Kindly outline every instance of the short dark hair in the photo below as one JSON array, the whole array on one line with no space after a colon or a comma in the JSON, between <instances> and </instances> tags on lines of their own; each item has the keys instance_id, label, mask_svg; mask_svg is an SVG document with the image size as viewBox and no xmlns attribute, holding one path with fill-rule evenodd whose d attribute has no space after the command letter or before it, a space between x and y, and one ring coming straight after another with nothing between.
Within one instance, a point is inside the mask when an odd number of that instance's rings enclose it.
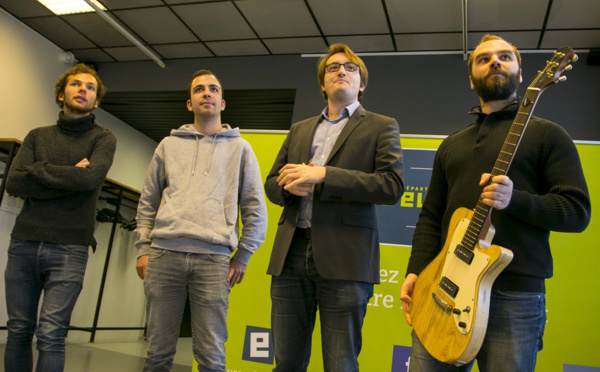
<instances>
[{"instance_id":1,"label":"short dark hair","mask_svg":"<svg viewBox=\"0 0 600 372\"><path fill-rule=\"evenodd\" d=\"M205 69L201 69L201 70L196 71L193 75L191 80L190 81L188 89L188 99L191 99L191 94L192 84L195 78L199 76L207 75L211 75L215 77L221 87L221 94L223 99L224 97L222 84L218 77L212 72L209 70Z\"/></svg>"},{"instance_id":2,"label":"short dark hair","mask_svg":"<svg viewBox=\"0 0 600 372\"><path fill-rule=\"evenodd\" d=\"M59 107L63 108L63 101L59 99L60 95L64 94L65 90L69 77L75 75L83 73L92 75L95 79L97 83L96 94L96 101L99 104L106 93L106 91L103 84L94 68L90 67L89 65L82 63L78 63L78 64L66 71L57 81L55 87L55 101Z\"/></svg>"},{"instance_id":3,"label":"short dark hair","mask_svg":"<svg viewBox=\"0 0 600 372\"><path fill-rule=\"evenodd\" d=\"M368 72L366 66L362 60L345 44L338 43L329 46L327 53L320 57L318 64L318 80L320 86L324 86L325 66L328 59L335 54L340 53L344 53L349 60L359 66L359 70L361 81L361 85L365 87L367 86L368 78ZM364 90L358 92L358 100L360 101L364 94ZM328 98L326 92L321 91L326 101Z\"/></svg>"},{"instance_id":4,"label":"short dark hair","mask_svg":"<svg viewBox=\"0 0 600 372\"><path fill-rule=\"evenodd\" d=\"M493 40L501 40L505 42L510 45L518 60L519 69L521 66L521 57L519 52L517 48L513 44L501 37L496 35L486 34L488 35L483 36L480 41L474 49L470 56L468 60L468 64L469 74L470 76L472 73L472 67L475 57L474 52L482 43Z\"/></svg>"}]
</instances>

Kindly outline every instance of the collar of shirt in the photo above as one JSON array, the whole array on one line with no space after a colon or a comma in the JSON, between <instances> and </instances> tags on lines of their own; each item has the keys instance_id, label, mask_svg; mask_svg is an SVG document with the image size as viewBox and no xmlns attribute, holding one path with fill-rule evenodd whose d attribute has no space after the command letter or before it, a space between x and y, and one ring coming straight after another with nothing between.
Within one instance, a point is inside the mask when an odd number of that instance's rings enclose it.
<instances>
[{"instance_id":1,"label":"collar of shirt","mask_svg":"<svg viewBox=\"0 0 600 372\"><path fill-rule=\"evenodd\" d=\"M325 119L333 124L335 124L344 119L351 117L360 104L361 103L357 101L347 106L342 110L339 118L335 120L331 120L328 115L328 107L325 107L321 115L321 119Z\"/></svg>"}]
</instances>

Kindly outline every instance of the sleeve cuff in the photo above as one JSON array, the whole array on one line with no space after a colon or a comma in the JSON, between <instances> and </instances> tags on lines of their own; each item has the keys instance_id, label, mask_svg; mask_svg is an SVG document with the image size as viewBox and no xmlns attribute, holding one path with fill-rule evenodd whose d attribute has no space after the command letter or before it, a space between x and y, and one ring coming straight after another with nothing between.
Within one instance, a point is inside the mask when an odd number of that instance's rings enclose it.
<instances>
[{"instance_id":1,"label":"sleeve cuff","mask_svg":"<svg viewBox=\"0 0 600 372\"><path fill-rule=\"evenodd\" d=\"M241 263L245 265L248 265L249 260L252 255L253 254L243 249L238 248L232 258Z\"/></svg>"}]
</instances>

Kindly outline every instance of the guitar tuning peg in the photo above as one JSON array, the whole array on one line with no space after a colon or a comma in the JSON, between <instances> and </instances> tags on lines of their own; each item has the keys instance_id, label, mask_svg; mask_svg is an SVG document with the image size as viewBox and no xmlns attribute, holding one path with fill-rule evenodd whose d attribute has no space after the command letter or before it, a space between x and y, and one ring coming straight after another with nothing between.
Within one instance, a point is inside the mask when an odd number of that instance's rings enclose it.
<instances>
[{"instance_id":1,"label":"guitar tuning peg","mask_svg":"<svg viewBox=\"0 0 600 372\"><path fill-rule=\"evenodd\" d=\"M557 79L559 83L560 82L563 82L567 80L567 77L565 76L561 76Z\"/></svg>"},{"instance_id":2,"label":"guitar tuning peg","mask_svg":"<svg viewBox=\"0 0 600 372\"><path fill-rule=\"evenodd\" d=\"M570 65L568 65L564 67L564 71L569 71L573 69L573 66L569 64Z\"/></svg>"},{"instance_id":3,"label":"guitar tuning peg","mask_svg":"<svg viewBox=\"0 0 600 372\"><path fill-rule=\"evenodd\" d=\"M577 62L578 58L579 58L578 55L574 54L571 59L572 62Z\"/></svg>"}]
</instances>

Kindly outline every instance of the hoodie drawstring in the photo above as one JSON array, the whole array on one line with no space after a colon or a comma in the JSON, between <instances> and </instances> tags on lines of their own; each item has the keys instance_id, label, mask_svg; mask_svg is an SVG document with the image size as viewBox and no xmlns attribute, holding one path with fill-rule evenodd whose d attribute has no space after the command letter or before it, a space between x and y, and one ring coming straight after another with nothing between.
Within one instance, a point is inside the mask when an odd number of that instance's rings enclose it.
<instances>
[{"instance_id":1,"label":"hoodie drawstring","mask_svg":"<svg viewBox=\"0 0 600 372\"><path fill-rule=\"evenodd\" d=\"M193 164L192 171L191 170L192 177L195 173L195 171L197 160L199 149L199 141L198 136L195 136L196 146L196 151Z\"/></svg>"},{"instance_id":2,"label":"hoodie drawstring","mask_svg":"<svg viewBox=\"0 0 600 372\"><path fill-rule=\"evenodd\" d=\"M212 146L211 144L211 149L209 157L207 161L206 170L204 175L206 176L210 169L211 160L213 155L214 149L215 144L218 133L215 133L213 137Z\"/></svg>"},{"instance_id":3,"label":"hoodie drawstring","mask_svg":"<svg viewBox=\"0 0 600 372\"><path fill-rule=\"evenodd\" d=\"M201 142L209 140L207 137L212 136L212 140L210 152L206 164L206 170L204 173L205 177L211 169L212 156L213 157L216 145L217 135L226 138L240 137L238 128L233 129L227 124L222 124L222 128L220 132L216 132L211 134L203 134L197 131L193 126L193 124L186 124L176 130L172 130L170 135L172 136L185 137L194 136L196 144L196 149L191 171L191 175L194 176L199 163L199 158Z\"/></svg>"}]
</instances>

